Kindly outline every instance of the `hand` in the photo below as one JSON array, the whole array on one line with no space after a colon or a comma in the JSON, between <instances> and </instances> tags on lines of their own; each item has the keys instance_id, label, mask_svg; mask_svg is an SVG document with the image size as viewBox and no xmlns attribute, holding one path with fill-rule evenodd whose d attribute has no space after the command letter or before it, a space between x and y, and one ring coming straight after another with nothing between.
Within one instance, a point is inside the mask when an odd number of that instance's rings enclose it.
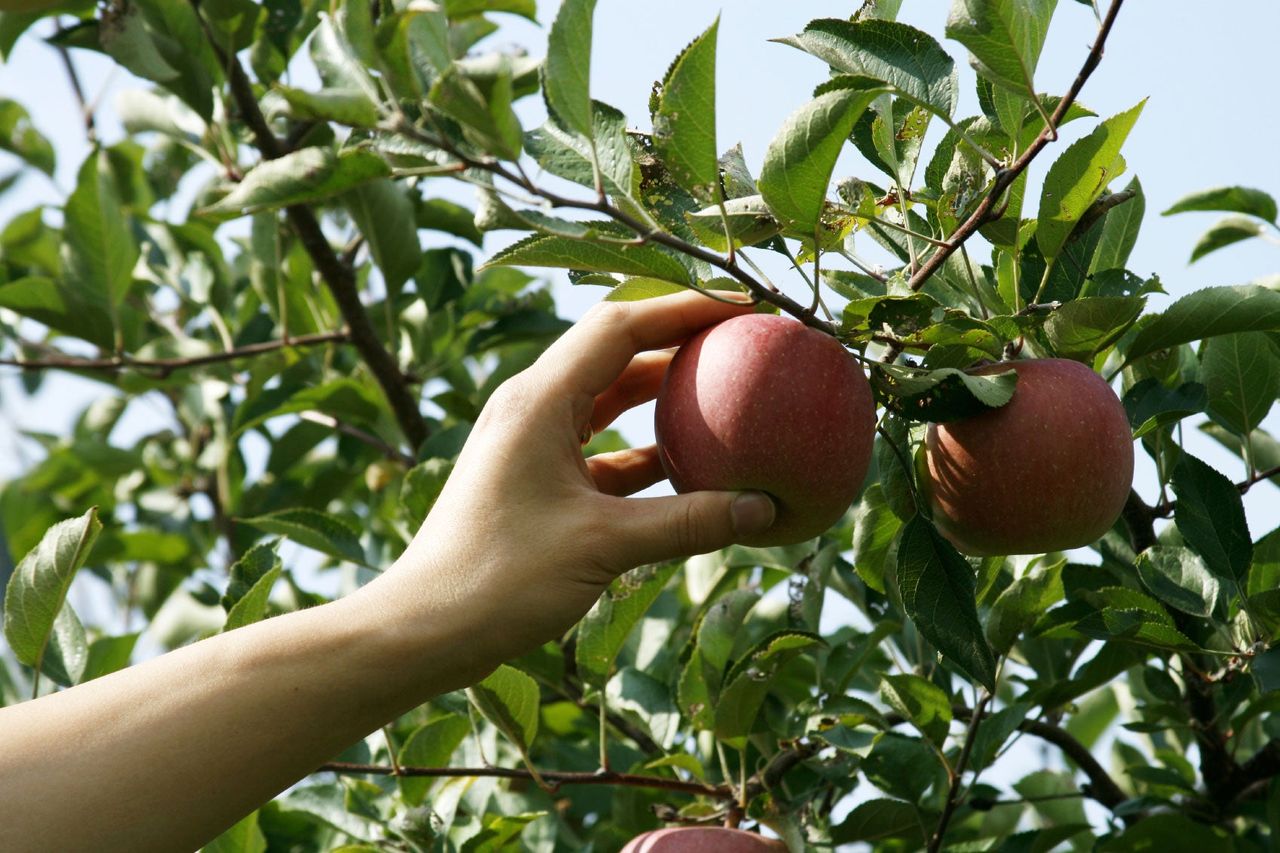
<instances>
[{"instance_id":1,"label":"hand","mask_svg":"<svg viewBox=\"0 0 1280 853\"><path fill-rule=\"evenodd\" d=\"M444 490L408 550L387 573L361 592L395 601L414 622L446 620L454 633L473 638L457 651L468 657L476 676L563 633L587 611L617 575L638 565L711 551L768 528L775 516L772 501L761 493L703 492L659 498L625 498L665 477L653 446L583 458L582 436L605 429L621 412L655 397L673 353L665 351L707 326L750 310L749 305L728 305L691 292L639 302L597 304L532 366L499 387L485 407ZM468 623L456 627L462 613Z\"/></svg>"}]
</instances>

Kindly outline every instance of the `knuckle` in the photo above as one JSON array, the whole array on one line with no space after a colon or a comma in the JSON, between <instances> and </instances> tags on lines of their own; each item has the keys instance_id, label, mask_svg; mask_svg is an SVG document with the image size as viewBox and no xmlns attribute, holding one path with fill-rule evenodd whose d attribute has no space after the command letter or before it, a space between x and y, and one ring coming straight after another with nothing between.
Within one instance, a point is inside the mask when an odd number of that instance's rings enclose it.
<instances>
[{"instance_id":1,"label":"knuckle","mask_svg":"<svg viewBox=\"0 0 1280 853\"><path fill-rule=\"evenodd\" d=\"M590 308L583 316L582 320L593 324L612 325L620 325L625 323L630 315L630 307L624 303L618 302L601 301Z\"/></svg>"},{"instance_id":2,"label":"knuckle","mask_svg":"<svg viewBox=\"0 0 1280 853\"><path fill-rule=\"evenodd\" d=\"M705 524L694 503L687 502L672 510L672 517L668 526L671 536L671 544L680 554L693 554L699 552L701 543L705 541Z\"/></svg>"}]
</instances>

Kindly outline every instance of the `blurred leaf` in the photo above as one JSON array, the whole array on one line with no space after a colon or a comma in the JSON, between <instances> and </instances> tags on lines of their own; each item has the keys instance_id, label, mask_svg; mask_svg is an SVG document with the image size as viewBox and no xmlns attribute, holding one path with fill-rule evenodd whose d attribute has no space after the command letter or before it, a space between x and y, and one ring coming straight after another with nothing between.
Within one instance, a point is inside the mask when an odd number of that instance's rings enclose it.
<instances>
[{"instance_id":1,"label":"blurred leaf","mask_svg":"<svg viewBox=\"0 0 1280 853\"><path fill-rule=\"evenodd\" d=\"M498 73L482 81L472 77L457 62L451 65L435 79L428 94L431 104L460 123L464 134L476 144L491 150L502 159L515 160L520 156L523 134L519 121L511 105L515 98L513 68L510 60L505 57Z\"/></svg>"},{"instance_id":2,"label":"blurred leaf","mask_svg":"<svg viewBox=\"0 0 1280 853\"><path fill-rule=\"evenodd\" d=\"M477 834L466 841L461 848L461 853L498 853L511 850L526 826L535 820L545 816L548 812L537 812L514 815L501 815L487 816L484 822L484 828Z\"/></svg>"},{"instance_id":3,"label":"blurred leaf","mask_svg":"<svg viewBox=\"0 0 1280 853\"><path fill-rule=\"evenodd\" d=\"M302 545L340 559L344 559L362 565L367 565L363 549L360 544L358 531L332 515L312 509L295 508L281 510L251 518L237 519L242 523L255 527L265 532L286 537Z\"/></svg>"},{"instance_id":4,"label":"blurred leaf","mask_svg":"<svg viewBox=\"0 0 1280 853\"><path fill-rule=\"evenodd\" d=\"M197 215L224 218L233 218L254 212L322 201L389 174L390 169L382 157L362 149L347 149L337 153L329 148L309 147L260 164L251 169L230 193L216 203L199 211Z\"/></svg>"},{"instance_id":5,"label":"blurred leaf","mask_svg":"<svg viewBox=\"0 0 1280 853\"><path fill-rule=\"evenodd\" d=\"M4 635L15 656L23 663L36 669L40 668L58 619L74 620L76 616L68 610L68 616L61 617L67 592L77 572L84 563L102 527L95 506L81 516L59 522L47 530L36 547L23 558L9 578L4 599Z\"/></svg>"},{"instance_id":6,"label":"blurred leaf","mask_svg":"<svg viewBox=\"0 0 1280 853\"><path fill-rule=\"evenodd\" d=\"M734 665L725 681L726 685L714 709L716 737L737 748L744 745L766 696L787 662L800 654L825 645L822 639L810 633L797 631L782 631L766 637Z\"/></svg>"},{"instance_id":7,"label":"blurred leaf","mask_svg":"<svg viewBox=\"0 0 1280 853\"><path fill-rule=\"evenodd\" d=\"M1038 564L1018 578L1002 592L993 605L987 619L986 636L996 654L1007 654L1022 632L1032 627L1048 608L1063 598L1061 572L1066 563L1065 559L1049 563Z\"/></svg>"},{"instance_id":8,"label":"blurred leaf","mask_svg":"<svg viewBox=\"0 0 1280 853\"><path fill-rule=\"evenodd\" d=\"M259 812L254 811L239 821L201 848L201 853L264 853L267 849L267 840L259 826Z\"/></svg>"},{"instance_id":9,"label":"blurred leaf","mask_svg":"<svg viewBox=\"0 0 1280 853\"><path fill-rule=\"evenodd\" d=\"M451 714L436 719L414 730L400 749L398 759L401 766L429 767L448 766L451 757L471 730L467 716L459 714ZM421 804L436 780L429 777L402 776L398 780L401 793L407 803L414 806Z\"/></svg>"},{"instance_id":10,"label":"blurred leaf","mask_svg":"<svg viewBox=\"0 0 1280 853\"><path fill-rule=\"evenodd\" d=\"M1210 287L1195 291L1177 300L1163 312L1141 327L1125 352L1127 362L1132 362L1155 351L1215 336L1248 331L1280 331L1280 291L1257 285Z\"/></svg>"},{"instance_id":11,"label":"blurred leaf","mask_svg":"<svg viewBox=\"0 0 1280 853\"><path fill-rule=\"evenodd\" d=\"M393 300L398 297L404 285L418 270L422 259L414 207L402 187L385 178L357 186L345 199L348 209L370 248L374 261L382 274L389 298Z\"/></svg>"},{"instance_id":12,"label":"blurred leaf","mask_svg":"<svg viewBox=\"0 0 1280 853\"><path fill-rule=\"evenodd\" d=\"M1215 608L1219 593L1219 583L1195 553L1185 548L1158 545L1147 549L1137 556L1136 569L1145 587L1167 604L1181 611L1200 617L1210 617Z\"/></svg>"},{"instance_id":13,"label":"blurred leaf","mask_svg":"<svg viewBox=\"0 0 1280 853\"><path fill-rule=\"evenodd\" d=\"M465 207L443 198L419 199L415 209L415 223L418 229L432 229L453 235L469 241L478 247L483 247L483 236L474 224L472 211Z\"/></svg>"},{"instance_id":14,"label":"blurred leaf","mask_svg":"<svg viewBox=\"0 0 1280 853\"><path fill-rule=\"evenodd\" d=\"M302 120L332 121L352 127L375 127L379 119L377 106L362 88L335 88L311 92L287 86L278 86L275 90L283 96L291 108L291 113L294 118Z\"/></svg>"},{"instance_id":15,"label":"blurred leaf","mask_svg":"<svg viewBox=\"0 0 1280 853\"><path fill-rule=\"evenodd\" d=\"M1102 121L1093 132L1069 146L1051 166L1045 178L1037 220L1036 241L1046 260L1055 260L1062 251L1077 223L1118 172L1120 149L1146 103L1145 100L1129 110Z\"/></svg>"},{"instance_id":16,"label":"blurred leaf","mask_svg":"<svg viewBox=\"0 0 1280 853\"><path fill-rule=\"evenodd\" d=\"M614 286L604 298L608 301L636 301L680 292L690 288L659 279L640 277L631 277Z\"/></svg>"},{"instance_id":17,"label":"blurred leaf","mask_svg":"<svg viewBox=\"0 0 1280 853\"><path fill-rule=\"evenodd\" d=\"M544 69L543 86L549 112L567 129L591 140L594 127L592 103L590 95L590 78L593 18L596 0L564 0L558 10L548 35L547 57Z\"/></svg>"},{"instance_id":18,"label":"blurred leaf","mask_svg":"<svg viewBox=\"0 0 1280 853\"><path fill-rule=\"evenodd\" d=\"M480 713L509 738L523 754L527 755L538 729L540 697L538 686L532 678L514 667L503 664L485 679L467 689L467 695Z\"/></svg>"},{"instance_id":19,"label":"blurred leaf","mask_svg":"<svg viewBox=\"0 0 1280 853\"><path fill-rule=\"evenodd\" d=\"M82 339L108 350L114 347L114 328L104 294L82 287L75 283L34 276L22 278L0 285L0 306L37 321L58 332Z\"/></svg>"},{"instance_id":20,"label":"blurred leaf","mask_svg":"<svg viewBox=\"0 0 1280 853\"><path fill-rule=\"evenodd\" d=\"M1272 223L1277 222L1277 204L1274 198L1267 193L1256 189L1239 186L1225 186L1203 190L1184 196L1163 212L1162 216L1191 211L1217 211L1250 215Z\"/></svg>"},{"instance_id":21,"label":"blurred leaf","mask_svg":"<svg viewBox=\"0 0 1280 853\"><path fill-rule=\"evenodd\" d=\"M485 12L505 12L521 16L533 22L537 22L536 7L536 0L445 0L444 7L451 20L461 20Z\"/></svg>"},{"instance_id":22,"label":"blurred leaf","mask_svg":"<svg viewBox=\"0 0 1280 853\"><path fill-rule=\"evenodd\" d=\"M918 515L905 524L898 549L897 579L904 607L920 633L964 671L989 690L995 690L995 660L976 613L974 571L953 546L939 535L928 520Z\"/></svg>"},{"instance_id":23,"label":"blurred leaf","mask_svg":"<svg viewBox=\"0 0 1280 853\"><path fill-rule=\"evenodd\" d=\"M102 636L89 644L87 661L80 682L82 683L122 669L129 665L130 659L137 640L140 634L135 632L119 636Z\"/></svg>"},{"instance_id":24,"label":"blurred leaf","mask_svg":"<svg viewBox=\"0 0 1280 853\"><path fill-rule=\"evenodd\" d=\"M1252 219L1234 216L1225 218L1216 223L1202 235L1192 250L1189 261L1193 263L1208 254L1225 247L1247 239L1263 236L1266 232L1264 226Z\"/></svg>"},{"instance_id":25,"label":"blurred leaf","mask_svg":"<svg viewBox=\"0 0 1280 853\"><path fill-rule=\"evenodd\" d=\"M775 40L813 54L839 72L866 76L890 85L900 94L942 116L950 117L954 110L957 98L957 76L952 59L931 35L902 23L880 20L866 20L854 23L838 19L818 19L809 22L800 34Z\"/></svg>"},{"instance_id":26,"label":"blurred leaf","mask_svg":"<svg viewBox=\"0 0 1280 853\"><path fill-rule=\"evenodd\" d=\"M949 697L938 686L916 675L904 674L884 676L881 685L881 695L884 701L900 713L919 731L940 747L944 745L948 735L952 714Z\"/></svg>"},{"instance_id":27,"label":"blurred leaf","mask_svg":"<svg viewBox=\"0 0 1280 853\"><path fill-rule=\"evenodd\" d=\"M962 43L970 50L975 68L982 77L1005 88L1035 98L1034 73L1057 0L954 0L946 26L946 36Z\"/></svg>"},{"instance_id":28,"label":"blurred leaf","mask_svg":"<svg viewBox=\"0 0 1280 853\"><path fill-rule=\"evenodd\" d=\"M1043 328L1046 336L1055 353L1060 357L1091 363L1095 356L1115 343L1139 316L1145 304L1145 296L1110 297L1100 296L1079 298L1065 303L1050 315Z\"/></svg>"},{"instance_id":29,"label":"blurred leaf","mask_svg":"<svg viewBox=\"0 0 1280 853\"><path fill-rule=\"evenodd\" d=\"M139 249L128 226L128 219L121 215L121 204L114 179L103 155L95 151L87 157L79 170L76 187L68 199L64 209L63 252L64 270L72 286L84 293L102 297L109 306L116 306L123 300L132 282L133 269L139 254Z\"/></svg>"},{"instance_id":30,"label":"blurred leaf","mask_svg":"<svg viewBox=\"0 0 1280 853\"><path fill-rule=\"evenodd\" d=\"M789 116L768 146L758 183L763 198L779 221L788 229L808 235L816 231L835 163L856 120L875 97L883 93L883 88L872 82L857 78L837 78L828 85L838 86L822 93Z\"/></svg>"},{"instance_id":31,"label":"blurred leaf","mask_svg":"<svg viewBox=\"0 0 1280 853\"><path fill-rule=\"evenodd\" d=\"M5 98L0 98L0 150L7 151L17 156L29 165L52 177L56 164L56 154L52 145L33 125L26 109L18 102Z\"/></svg>"},{"instance_id":32,"label":"blurred leaf","mask_svg":"<svg viewBox=\"0 0 1280 853\"><path fill-rule=\"evenodd\" d=\"M586 683L601 689L608 680L618 654L632 630L659 595L677 567L675 563L639 567L622 575L613 582L579 624L575 652L577 671Z\"/></svg>"},{"instance_id":33,"label":"blurred leaf","mask_svg":"<svg viewBox=\"0 0 1280 853\"><path fill-rule=\"evenodd\" d=\"M665 750L671 749L680 728L680 711L670 690L665 683L629 665L620 669L608 682L605 689L609 707L634 715L653 740Z\"/></svg>"},{"instance_id":34,"label":"blurred leaf","mask_svg":"<svg viewBox=\"0 0 1280 853\"><path fill-rule=\"evenodd\" d=\"M1172 482L1177 499L1174 518L1178 529L1189 545L1203 557L1209 570L1219 577L1244 585L1252 556L1252 544L1239 492L1231 481L1207 464L1184 452L1173 469Z\"/></svg>"},{"instance_id":35,"label":"blurred leaf","mask_svg":"<svg viewBox=\"0 0 1280 853\"><path fill-rule=\"evenodd\" d=\"M866 801L858 805L836 826L831 831L833 843L838 845L859 842L872 842L890 839L898 839L911 846L922 846L925 840L926 824L916 805L898 800L878 798Z\"/></svg>"},{"instance_id":36,"label":"blurred leaf","mask_svg":"<svg viewBox=\"0 0 1280 853\"><path fill-rule=\"evenodd\" d=\"M1203 853L1210 850L1223 853L1232 853L1236 848L1233 838L1206 824L1198 822L1183 814L1175 812L1167 812L1149 816L1119 833L1101 841L1096 849L1101 853L1116 853L1134 851L1151 851L1158 850L1162 853Z\"/></svg>"},{"instance_id":37,"label":"blurred leaf","mask_svg":"<svg viewBox=\"0 0 1280 853\"><path fill-rule=\"evenodd\" d=\"M861 763L861 769L868 781L892 796L911 802L919 802L938 776L941 769L936 752L921 739L890 732L878 735L871 750Z\"/></svg>"},{"instance_id":38,"label":"blurred leaf","mask_svg":"<svg viewBox=\"0 0 1280 853\"><path fill-rule=\"evenodd\" d=\"M1264 332L1246 332L1215 337L1203 342L1200 353L1200 380L1207 390L1209 414L1241 435L1247 435L1259 426L1280 394L1280 354Z\"/></svg>"},{"instance_id":39,"label":"blurred leaf","mask_svg":"<svg viewBox=\"0 0 1280 853\"><path fill-rule=\"evenodd\" d=\"M721 197L716 141L715 67L718 20L686 47L671 64L651 103L654 145L674 179L697 199L713 204Z\"/></svg>"},{"instance_id":40,"label":"blurred leaf","mask_svg":"<svg viewBox=\"0 0 1280 853\"><path fill-rule=\"evenodd\" d=\"M714 601L706 610L696 628L697 647L708 668L718 676L722 674L731 657L733 649L742 633L742 625L747 615L761 598L759 591L747 588L731 590ZM721 680L717 677L713 685L718 690Z\"/></svg>"}]
</instances>

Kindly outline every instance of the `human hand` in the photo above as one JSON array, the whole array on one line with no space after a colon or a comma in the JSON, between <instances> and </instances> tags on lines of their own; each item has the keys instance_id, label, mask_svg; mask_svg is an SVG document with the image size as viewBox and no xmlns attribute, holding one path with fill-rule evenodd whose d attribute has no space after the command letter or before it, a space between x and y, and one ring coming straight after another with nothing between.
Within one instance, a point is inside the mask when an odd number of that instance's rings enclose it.
<instances>
[{"instance_id":1,"label":"human hand","mask_svg":"<svg viewBox=\"0 0 1280 853\"><path fill-rule=\"evenodd\" d=\"M617 575L638 565L711 551L768 528L775 516L772 501L761 493L701 492L658 498L626 498L665 477L653 445L583 459L582 436L602 430L626 409L655 398L675 347L702 328L750 310L690 292L638 302L598 304L526 370L504 383L487 402L443 491L408 550L387 573L365 589L366 594L383 594L421 630L426 620L468 640L458 653L467 657L477 678L498 664L563 633L587 611Z\"/></svg>"}]
</instances>

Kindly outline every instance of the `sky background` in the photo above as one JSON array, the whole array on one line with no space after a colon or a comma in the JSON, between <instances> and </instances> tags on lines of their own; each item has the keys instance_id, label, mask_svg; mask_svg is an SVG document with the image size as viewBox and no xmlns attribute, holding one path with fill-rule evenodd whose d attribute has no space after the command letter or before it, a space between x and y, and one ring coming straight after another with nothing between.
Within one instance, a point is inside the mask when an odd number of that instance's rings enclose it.
<instances>
[{"instance_id":1,"label":"sky background","mask_svg":"<svg viewBox=\"0 0 1280 853\"><path fill-rule=\"evenodd\" d=\"M1129 108L1145 97L1150 100L1124 148L1130 174L1140 176L1147 195L1146 221L1128 267L1140 275L1159 274L1171 296L1151 298L1151 309L1200 287L1246 283L1280 271L1280 247L1255 240L1219 251L1189 267L1187 257L1197 237L1217 219L1215 214L1158 215L1186 193L1218 185L1242 184L1280 195L1280 99L1274 65L1276 33L1280 33L1280 4L1274 0L1129 0L1119 17L1104 59L1080 99L1103 118ZM847 16L858 9L858 2L707 2L700 0L600 1L596 12L592 76L593 96L621 108L634 126L646 128L649 89L681 48L720 15L717 130L721 151L740 141L755 174L774 131L828 74L821 61L768 39L798 32L811 18ZM34 171L0 198L0 224L37 203L59 204L88 148L71 90L55 52L29 34L0 69L0 94L24 103L37 126L59 149L56 185ZM35 447L19 436L22 429L64 431L101 386L82 380L52 381L36 399L25 398L12 371L0 375L0 479L30 465ZM1071 0L1060 0L1036 77L1040 91L1063 93L1078 71L1097 30L1092 10ZM97 54L77 50L74 55L88 94L96 101L100 136L109 143L122 136L112 105L118 91L145 85ZM1280 524L1280 491L1263 484L1245 497L1254 537ZM545 51L545 29L511 16L498 16L505 27L487 44L518 44L540 57ZM563 315L574 319L602 296L600 288L572 288L561 272L539 271L553 283ZM949 4L938 0L906 0L900 19L940 37ZM1037 198L1039 181L1060 150L1094 124L1083 120L1064 129L1063 141L1049 147L1032 167L1029 198ZM1242 463L1210 441L1193 436L1188 446L1234 480L1243 477ZM978 113L972 76L960 45L944 42L960 66L962 89L958 117ZM623 418L618 425L634 445L652 441L651 409L646 407ZM117 444L154 427L155 412L142 405L113 433ZM849 147L835 173L879 180L878 174ZM1153 498L1153 467L1140 451L1137 484L1147 500ZM537 97L523 100L519 111L527 129L546 117ZM777 263L764 264L771 277L795 294L804 288ZM470 189L438 180L430 192L470 202ZM294 85L310 85L315 77L303 64L293 68ZM514 239L505 233L487 237L486 254ZM544 28L554 16L557 3L542 0L540 14ZM1280 411L1273 410L1267 428L1280 434ZM13 160L0 152L0 175L13 168ZM858 246L870 258L882 257L869 244ZM970 248L975 260L987 258L982 248ZM1026 746L1027 763L1039 757ZM930 139L942 135L936 121Z\"/></svg>"}]
</instances>

